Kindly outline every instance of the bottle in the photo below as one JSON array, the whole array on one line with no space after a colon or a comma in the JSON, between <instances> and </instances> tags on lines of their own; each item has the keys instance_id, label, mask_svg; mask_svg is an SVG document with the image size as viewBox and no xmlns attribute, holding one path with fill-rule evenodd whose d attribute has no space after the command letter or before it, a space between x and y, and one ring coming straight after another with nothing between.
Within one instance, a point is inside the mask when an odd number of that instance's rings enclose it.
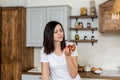
<instances>
[{"instance_id":1,"label":"bottle","mask_svg":"<svg viewBox=\"0 0 120 80\"><path fill-rule=\"evenodd\" d=\"M83 28L83 24L84 23L80 22L78 23L81 28Z\"/></svg>"},{"instance_id":2,"label":"bottle","mask_svg":"<svg viewBox=\"0 0 120 80\"><path fill-rule=\"evenodd\" d=\"M78 18L75 23L75 26L78 26Z\"/></svg>"},{"instance_id":3,"label":"bottle","mask_svg":"<svg viewBox=\"0 0 120 80\"><path fill-rule=\"evenodd\" d=\"M93 36L91 36L91 40L94 40L96 38Z\"/></svg>"},{"instance_id":4,"label":"bottle","mask_svg":"<svg viewBox=\"0 0 120 80\"><path fill-rule=\"evenodd\" d=\"M90 14L91 16L95 16L96 15L96 11L95 2L96 1L92 0L90 2Z\"/></svg>"},{"instance_id":5,"label":"bottle","mask_svg":"<svg viewBox=\"0 0 120 80\"><path fill-rule=\"evenodd\" d=\"M87 40L87 36L84 36L84 40Z\"/></svg>"},{"instance_id":6,"label":"bottle","mask_svg":"<svg viewBox=\"0 0 120 80\"><path fill-rule=\"evenodd\" d=\"M87 23L87 28L91 28L91 23Z\"/></svg>"}]
</instances>

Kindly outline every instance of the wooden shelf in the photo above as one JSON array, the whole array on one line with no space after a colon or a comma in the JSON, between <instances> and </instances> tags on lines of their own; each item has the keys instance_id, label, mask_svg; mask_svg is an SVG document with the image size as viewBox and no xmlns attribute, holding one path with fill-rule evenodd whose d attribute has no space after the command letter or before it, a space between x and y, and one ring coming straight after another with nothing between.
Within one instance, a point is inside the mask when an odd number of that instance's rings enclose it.
<instances>
[{"instance_id":1,"label":"wooden shelf","mask_svg":"<svg viewBox=\"0 0 120 80\"><path fill-rule=\"evenodd\" d=\"M85 43L83 42L88 43L93 42L97 42L97 40L69 40L72 42L78 42Z\"/></svg>"},{"instance_id":2,"label":"wooden shelf","mask_svg":"<svg viewBox=\"0 0 120 80\"><path fill-rule=\"evenodd\" d=\"M93 16L87 15L89 16L82 16L78 15L76 16L70 16L71 19L76 19L77 20L79 18L91 18L93 22L94 18L97 18L97 15Z\"/></svg>"},{"instance_id":3,"label":"wooden shelf","mask_svg":"<svg viewBox=\"0 0 120 80\"><path fill-rule=\"evenodd\" d=\"M70 30L97 30L97 28L70 28Z\"/></svg>"},{"instance_id":4,"label":"wooden shelf","mask_svg":"<svg viewBox=\"0 0 120 80\"><path fill-rule=\"evenodd\" d=\"M70 30L77 30L75 31L82 30L91 30L93 34L94 30L97 30L97 28L70 28Z\"/></svg>"},{"instance_id":5,"label":"wooden shelf","mask_svg":"<svg viewBox=\"0 0 120 80\"><path fill-rule=\"evenodd\" d=\"M89 16L82 16L79 15L75 16L70 16L71 19L82 18L97 18L97 15L93 16L87 15Z\"/></svg>"},{"instance_id":6,"label":"wooden shelf","mask_svg":"<svg viewBox=\"0 0 120 80\"><path fill-rule=\"evenodd\" d=\"M70 40L70 42L75 42L76 44L79 43L92 43L92 45L96 42L98 41L96 40Z\"/></svg>"},{"instance_id":7,"label":"wooden shelf","mask_svg":"<svg viewBox=\"0 0 120 80\"><path fill-rule=\"evenodd\" d=\"M83 19L88 18L86 19L91 18L93 22L94 18L97 18L97 15L93 16L87 15L89 16L83 16L77 15L75 16L70 16L70 19L76 19L76 21L77 23L79 18L85 18ZM78 30L85 31L92 31L93 34L94 30L97 30L99 28L77 28L77 26L73 27L75 28L70 28L70 30L75 30L77 34ZM71 42L75 42L76 44L79 43L92 43L92 45L96 42L98 41L96 40L70 40Z\"/></svg>"}]
</instances>

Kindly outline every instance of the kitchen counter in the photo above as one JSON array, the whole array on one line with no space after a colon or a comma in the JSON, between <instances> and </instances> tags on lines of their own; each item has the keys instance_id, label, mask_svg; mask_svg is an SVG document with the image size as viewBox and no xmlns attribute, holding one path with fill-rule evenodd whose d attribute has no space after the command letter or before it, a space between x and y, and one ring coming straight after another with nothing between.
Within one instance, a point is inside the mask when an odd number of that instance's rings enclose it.
<instances>
[{"instance_id":1,"label":"kitchen counter","mask_svg":"<svg viewBox=\"0 0 120 80\"><path fill-rule=\"evenodd\" d=\"M37 67L33 68L27 71L22 73L23 74L28 75L26 74L31 75L41 75L41 68L37 68L39 67L35 68Z\"/></svg>"},{"instance_id":2,"label":"kitchen counter","mask_svg":"<svg viewBox=\"0 0 120 80\"><path fill-rule=\"evenodd\" d=\"M101 79L105 79L116 80L120 80L120 75L119 77L120 73L120 71L118 76L118 74L115 74L119 71L115 70L113 71L109 70L106 70L108 71L104 71L100 74L96 74L92 72L79 72L80 76L83 78L92 78ZM114 75L110 75L113 74L114 73ZM112 72L112 73L111 74L111 72ZM106 75L106 73L107 73L107 74Z\"/></svg>"},{"instance_id":3,"label":"kitchen counter","mask_svg":"<svg viewBox=\"0 0 120 80\"><path fill-rule=\"evenodd\" d=\"M21 74L30 75L41 75L41 72L36 72L38 73L34 72L24 72Z\"/></svg>"},{"instance_id":4,"label":"kitchen counter","mask_svg":"<svg viewBox=\"0 0 120 80\"><path fill-rule=\"evenodd\" d=\"M83 78L90 78L101 79L114 80L120 80L120 76L118 75L113 75L109 74L112 73L116 74L118 72L115 70L113 71L109 70L107 71L104 72L104 70L102 75L102 73L100 74L99 75L91 72L79 72L79 73L82 79ZM38 72L32 71L34 72L24 72L21 74L32 75L41 75L41 72L36 71ZM106 73L107 73L107 74L106 75Z\"/></svg>"}]
</instances>

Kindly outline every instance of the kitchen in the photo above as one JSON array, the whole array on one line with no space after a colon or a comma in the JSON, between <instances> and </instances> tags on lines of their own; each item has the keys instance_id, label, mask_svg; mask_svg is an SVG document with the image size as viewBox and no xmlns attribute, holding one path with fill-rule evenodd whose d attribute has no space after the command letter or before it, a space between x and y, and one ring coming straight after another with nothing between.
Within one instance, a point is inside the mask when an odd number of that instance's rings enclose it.
<instances>
[{"instance_id":1,"label":"kitchen","mask_svg":"<svg viewBox=\"0 0 120 80\"><path fill-rule=\"evenodd\" d=\"M120 58L119 60L120 52L120 33L100 33L98 28L98 30L94 31L94 33L88 32L85 33L84 31L83 33L77 32L83 35L80 35L81 38L85 37L84 36L84 32L88 37L89 39L91 35L94 35L95 37L98 41L92 45L91 43L76 43L78 44L77 47L79 48L78 51L79 52L78 61L79 65L82 66L89 64L93 67L99 68L99 67L103 69L104 70L118 70L118 68L116 68L120 66ZM81 0L65 0L61 1L57 0L52 0L44 1L40 0L32 1L34 0L30 0L28 1L23 1L25 6L29 7L33 7L38 6L36 7L45 6L51 6L64 5L68 5L72 8L71 11L71 15L80 15L80 8L83 7L83 6L88 8L88 12L89 10L89 1L87 0L79 1ZM93 22L91 19L80 19L80 21L82 21L85 27L87 22L91 22L91 24L94 28L95 27L99 28L99 15L98 5L109 0L95 0L96 4L96 9L98 17L98 18L95 18ZM36 48L34 45L34 67L40 68L40 52L41 48L37 46ZM74 39L75 31L71 31L71 39ZM71 26L73 27L75 23L75 20L73 19L71 19ZM17 1L22 3L20 4L15 4L19 5L23 4L22 1ZM7 4L1 4L4 5L10 5L10 4L5 3ZM11 4L12 7L15 3L14 2L13 5Z\"/></svg>"}]
</instances>

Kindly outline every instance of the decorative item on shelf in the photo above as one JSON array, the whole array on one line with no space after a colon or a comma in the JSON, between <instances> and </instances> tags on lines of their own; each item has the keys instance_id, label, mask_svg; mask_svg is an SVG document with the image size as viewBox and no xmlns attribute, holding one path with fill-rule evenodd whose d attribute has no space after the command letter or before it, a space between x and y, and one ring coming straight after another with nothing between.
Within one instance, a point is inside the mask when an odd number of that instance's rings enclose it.
<instances>
[{"instance_id":1,"label":"decorative item on shelf","mask_svg":"<svg viewBox=\"0 0 120 80\"><path fill-rule=\"evenodd\" d=\"M112 15L112 19L120 20L120 0L115 0L114 2Z\"/></svg>"},{"instance_id":2,"label":"decorative item on shelf","mask_svg":"<svg viewBox=\"0 0 120 80\"><path fill-rule=\"evenodd\" d=\"M78 20L76 20L75 25L76 26L78 26Z\"/></svg>"},{"instance_id":3,"label":"decorative item on shelf","mask_svg":"<svg viewBox=\"0 0 120 80\"><path fill-rule=\"evenodd\" d=\"M83 28L83 26L81 22L78 22L75 26L75 28Z\"/></svg>"},{"instance_id":4,"label":"decorative item on shelf","mask_svg":"<svg viewBox=\"0 0 120 80\"><path fill-rule=\"evenodd\" d=\"M96 1L92 0L90 2L90 15L92 16L96 16L96 11L95 2Z\"/></svg>"},{"instance_id":5,"label":"decorative item on shelf","mask_svg":"<svg viewBox=\"0 0 120 80\"><path fill-rule=\"evenodd\" d=\"M95 40L95 37L93 36L91 36L91 40Z\"/></svg>"},{"instance_id":6,"label":"decorative item on shelf","mask_svg":"<svg viewBox=\"0 0 120 80\"><path fill-rule=\"evenodd\" d=\"M85 66L78 66L78 71L80 72L84 72L84 70Z\"/></svg>"},{"instance_id":7,"label":"decorative item on shelf","mask_svg":"<svg viewBox=\"0 0 120 80\"><path fill-rule=\"evenodd\" d=\"M91 71L91 67L90 64L88 64L86 65L84 70L87 72Z\"/></svg>"},{"instance_id":8,"label":"decorative item on shelf","mask_svg":"<svg viewBox=\"0 0 120 80\"><path fill-rule=\"evenodd\" d=\"M88 39L87 36L84 36L84 40L87 40Z\"/></svg>"},{"instance_id":9,"label":"decorative item on shelf","mask_svg":"<svg viewBox=\"0 0 120 80\"><path fill-rule=\"evenodd\" d=\"M80 15L83 16L87 16L87 8L85 7L81 7L80 10Z\"/></svg>"},{"instance_id":10,"label":"decorative item on shelf","mask_svg":"<svg viewBox=\"0 0 120 80\"><path fill-rule=\"evenodd\" d=\"M91 23L87 23L87 28L91 28Z\"/></svg>"},{"instance_id":11,"label":"decorative item on shelf","mask_svg":"<svg viewBox=\"0 0 120 80\"><path fill-rule=\"evenodd\" d=\"M84 23L80 22L77 24L82 28L83 28L83 24Z\"/></svg>"},{"instance_id":12,"label":"decorative item on shelf","mask_svg":"<svg viewBox=\"0 0 120 80\"><path fill-rule=\"evenodd\" d=\"M74 36L75 40L79 40L79 36L76 32L75 38Z\"/></svg>"}]
</instances>

